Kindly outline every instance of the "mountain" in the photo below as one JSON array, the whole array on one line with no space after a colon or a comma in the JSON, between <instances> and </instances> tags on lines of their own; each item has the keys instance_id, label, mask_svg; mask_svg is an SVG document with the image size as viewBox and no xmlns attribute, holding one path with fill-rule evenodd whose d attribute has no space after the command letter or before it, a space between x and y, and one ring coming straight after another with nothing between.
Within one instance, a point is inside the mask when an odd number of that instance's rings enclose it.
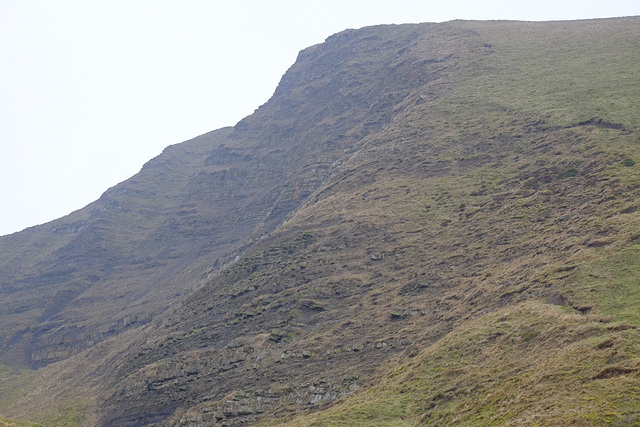
<instances>
[{"instance_id":1,"label":"mountain","mask_svg":"<svg viewBox=\"0 0 640 427\"><path fill-rule=\"evenodd\" d=\"M640 338L639 242L640 136L640 17L564 22L455 21L446 23L379 26L341 32L301 52L269 101L236 125L169 147L131 179L108 190L98 201L60 220L0 238L0 363L0 410L4 415L50 425L156 426L271 425L360 425L631 424L638 421L637 399Z\"/></svg>"}]
</instances>

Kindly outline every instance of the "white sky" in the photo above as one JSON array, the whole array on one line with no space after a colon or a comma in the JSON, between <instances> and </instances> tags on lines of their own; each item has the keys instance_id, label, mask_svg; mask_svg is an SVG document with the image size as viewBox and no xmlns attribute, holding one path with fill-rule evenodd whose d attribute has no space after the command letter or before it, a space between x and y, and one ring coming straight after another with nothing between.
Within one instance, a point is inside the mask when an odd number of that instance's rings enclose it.
<instances>
[{"instance_id":1,"label":"white sky","mask_svg":"<svg viewBox=\"0 0 640 427\"><path fill-rule=\"evenodd\" d=\"M221 1L111 0L0 0L0 236L66 215L98 198L106 189L137 173L144 163L161 152L164 147L239 121L269 99L284 72L292 65L299 51L345 29L377 24L415 22L440 22L455 19L480 19L557 20L640 15L640 1L484 0L393 1L359 0L233 0Z\"/></svg>"}]
</instances>

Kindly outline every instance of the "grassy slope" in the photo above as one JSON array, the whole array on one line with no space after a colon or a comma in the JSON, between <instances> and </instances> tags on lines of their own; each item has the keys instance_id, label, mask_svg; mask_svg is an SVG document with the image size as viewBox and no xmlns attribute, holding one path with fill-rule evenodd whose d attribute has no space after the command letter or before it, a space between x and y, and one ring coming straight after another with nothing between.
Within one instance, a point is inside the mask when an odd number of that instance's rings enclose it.
<instances>
[{"instance_id":1,"label":"grassy slope","mask_svg":"<svg viewBox=\"0 0 640 427\"><path fill-rule=\"evenodd\" d=\"M296 420L292 424L344 425L469 424L599 422L634 418L633 400L636 332L616 323L616 313L607 313L605 299L615 297L601 281L601 298L579 292L582 274L606 254L624 253L636 243L638 167L625 165L624 159L639 159L637 111L627 97L637 92L638 73L632 53L638 44L637 19L628 20L545 24L451 22L449 32L440 27L435 44L426 35L414 49L435 47L438 55L455 45L460 66L406 96L407 111L365 142L366 146L274 236L311 232L316 241L303 251L296 251L285 269L271 268L240 276L241 282L253 285L235 303L258 312L247 316L237 312L233 327L247 335L267 332L275 309L282 313L280 321L297 334L293 343L270 356L268 345L260 348L267 356L250 368L253 351L248 349L247 370L258 370L244 388L252 390L264 374L277 389L299 390L299 383L330 375L337 382L359 372L365 389L381 378L370 372L385 357L371 351L350 355L340 349L394 342L386 367L392 376L335 408ZM213 292L184 307L185 316L205 322L217 299ZM295 317L293 306L300 297L313 298L327 310L308 320ZM169 425L183 419L194 424L217 407L206 400L192 411L179 412ZM269 359L307 351L314 356L304 363L271 364ZM167 369L180 361L179 355L159 363ZM276 403L276 413L293 409ZM284 301L279 308L267 304L271 301ZM597 59L585 68L585 58ZM304 261L304 273L294 267ZM402 341L416 344L404 350ZM305 285L292 286L292 277ZM607 66L615 58L619 67Z\"/></svg>"},{"instance_id":2,"label":"grassy slope","mask_svg":"<svg viewBox=\"0 0 640 427\"><path fill-rule=\"evenodd\" d=\"M503 425L507 424L556 425L599 425L613 421L624 422L638 419L636 402L640 381L637 377L640 343L640 335L636 329L628 329L628 325L604 323L594 316L585 317L562 308L535 302L529 302L495 312L459 328L437 343L421 352L412 360L398 360L378 386L326 411L297 419L286 425L342 426L371 425Z\"/></svg>"},{"instance_id":3,"label":"grassy slope","mask_svg":"<svg viewBox=\"0 0 640 427\"><path fill-rule=\"evenodd\" d=\"M24 421L16 421L0 417L0 426L3 427L44 427L40 424L36 424Z\"/></svg>"},{"instance_id":4,"label":"grassy slope","mask_svg":"<svg viewBox=\"0 0 640 427\"><path fill-rule=\"evenodd\" d=\"M599 21L553 24L456 22L451 25L478 31L493 54L475 69L463 71L453 90L430 106L429 112L408 119L410 128L426 124L437 131L443 144L472 138L513 139L531 144L516 144L515 151L486 168L478 168L451 181L446 177L431 182L466 206L474 199L479 222L484 205L464 192L483 180L485 194L509 194L505 204L513 214L497 211L501 229L525 229L508 237L524 250L535 248L520 265L496 265L496 276L504 269L505 277L525 282L514 291L531 298L461 324L449 335L410 358L396 358L385 365L388 371L379 384L326 411L295 419L287 425L501 425L505 424L556 425L617 423L624 426L638 421L637 397L640 385L637 374L640 361L638 262L638 166L622 162L625 158L640 159L638 145L640 77L638 66L638 18L619 21ZM440 220L452 212L437 204L429 207L431 218ZM464 153L447 150L444 155L464 157ZM481 250L488 240L483 238L474 249ZM483 156L481 152L468 155L469 160ZM515 191L507 192L510 178ZM526 133L538 131L540 136L530 137ZM596 118L589 126L578 125Z\"/></svg>"},{"instance_id":5,"label":"grassy slope","mask_svg":"<svg viewBox=\"0 0 640 427\"><path fill-rule=\"evenodd\" d=\"M4 410L17 400L19 400L23 393L22 390L26 388L35 378L34 371L1 365L0 366L0 411Z\"/></svg>"},{"instance_id":6,"label":"grassy slope","mask_svg":"<svg viewBox=\"0 0 640 427\"><path fill-rule=\"evenodd\" d=\"M146 322L165 307L178 291L171 287L157 286L178 268L171 270L174 260L165 261L157 249L145 249L157 236L167 217L167 210L175 205L191 175L199 171L212 146L228 135L229 129L223 129L168 148L163 154L152 160L139 174L105 192L102 198L88 206L60 219L0 238L0 274L2 281L0 315L3 327L0 331L2 363L18 366L40 365L65 358L113 334L124 324L135 325ZM148 266L142 277L138 270L154 262L161 265L152 271ZM121 285L126 277L137 278L126 288ZM122 300L130 301L127 307L123 307ZM154 292L147 292L153 286Z\"/></svg>"},{"instance_id":7,"label":"grassy slope","mask_svg":"<svg viewBox=\"0 0 640 427\"><path fill-rule=\"evenodd\" d=\"M441 27L434 43L437 58L446 55L447 43L456 46L462 65L405 97L406 112L365 142L369 144L282 228L236 265L237 287L230 289L226 280L215 280L166 320L167 335L157 334L116 361L123 366L149 357L149 363L114 388L140 391L113 401L115 405L138 398L144 411L148 378L164 385L169 371L173 394L182 388L201 406L183 418L212 414L216 401L215 389L251 390L265 383L274 390L304 391L299 383L330 375L339 378L362 372L360 385L378 384L327 410L292 420L291 425L339 425L492 424L517 423L546 424L629 422L634 421L638 340L636 310L622 310L640 300L633 284L636 276L639 167L622 164L627 157L639 161L638 140L637 81L638 19L564 24L454 22ZM253 343L230 350L247 353L228 374L237 385L224 382L199 361L208 361L214 370L229 334L239 334ZM266 253L307 232L314 236L312 243L275 260L261 258ZM200 375L220 385L213 390L206 382L199 384L182 373L184 360L195 359ZM276 343L268 338L276 325L294 338ZM294 405L284 392L279 409L289 418ZM306 351L312 356L306 360L281 357ZM310 301L323 307L323 312L305 313ZM403 314L409 309L423 313L409 318ZM277 424L279 419L266 417L264 424ZM390 343L378 352L374 344ZM415 342L405 349L399 341ZM378 373L366 378L383 361ZM89 361L82 371L93 372ZM357 345L359 352L344 350Z\"/></svg>"},{"instance_id":8,"label":"grassy slope","mask_svg":"<svg viewBox=\"0 0 640 427\"><path fill-rule=\"evenodd\" d=\"M26 388L35 378L33 371L23 370L11 367L0 365L0 390L3 390L0 394L0 413L12 403L19 399L23 393L22 390ZM42 425L24 421L16 421L0 416L0 427L42 427Z\"/></svg>"}]
</instances>

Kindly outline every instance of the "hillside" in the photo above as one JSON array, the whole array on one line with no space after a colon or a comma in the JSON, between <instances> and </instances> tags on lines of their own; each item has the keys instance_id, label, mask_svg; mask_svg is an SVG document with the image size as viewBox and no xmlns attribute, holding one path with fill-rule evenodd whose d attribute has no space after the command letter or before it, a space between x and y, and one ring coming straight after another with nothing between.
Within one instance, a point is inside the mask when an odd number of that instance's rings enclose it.
<instances>
[{"instance_id":1,"label":"hillside","mask_svg":"<svg viewBox=\"0 0 640 427\"><path fill-rule=\"evenodd\" d=\"M385 89L382 82L358 82L346 97L342 87L356 84L342 77L336 64L353 55L349 46L336 51L326 51L300 59L284 78L269 104L232 128L222 129L171 147L146 165L139 174L107 191L98 201L62 219L0 238L1 318L5 326L0 333L0 354L4 363L36 367L64 359L121 332L146 324L173 301L199 284L198 279L211 270L232 260L255 240L269 233L357 149L359 140L391 118L383 108L375 106ZM385 68L394 58L382 58L374 75L389 73ZM316 76L302 75L312 61ZM398 101L386 100L385 107L392 107ZM358 70L350 70L350 78L354 79Z\"/></svg>"},{"instance_id":2,"label":"hillside","mask_svg":"<svg viewBox=\"0 0 640 427\"><path fill-rule=\"evenodd\" d=\"M449 23L371 27L343 32L301 52L268 103L238 124L171 147L131 179L107 191L100 200L66 218L0 239L0 264L2 336L0 406L3 415L53 425L143 426L148 425L363 425L630 424L638 420L640 293L638 289L640 156L640 17L552 23L454 21Z\"/></svg>"}]
</instances>

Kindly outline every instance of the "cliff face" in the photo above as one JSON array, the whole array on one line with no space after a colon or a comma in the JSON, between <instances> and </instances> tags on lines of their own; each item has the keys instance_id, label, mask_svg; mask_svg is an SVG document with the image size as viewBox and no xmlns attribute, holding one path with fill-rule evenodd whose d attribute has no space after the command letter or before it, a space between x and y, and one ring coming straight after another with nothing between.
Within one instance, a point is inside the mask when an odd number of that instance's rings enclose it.
<instances>
[{"instance_id":1,"label":"cliff face","mask_svg":"<svg viewBox=\"0 0 640 427\"><path fill-rule=\"evenodd\" d=\"M138 175L106 192L100 200L67 218L1 239L2 298L7 328L2 330L4 364L40 365L59 360L39 371L40 378L22 388L32 392L12 404L9 415L53 420L51 413L81 412L86 425L122 426L165 425L239 425L290 420L292 424L365 425L373 419L380 424L539 422L553 420L546 395L563 389L559 411L566 422L606 421L612 411L631 419L634 410L628 398L601 401L610 392L622 397L638 386L635 373L638 316L616 301L640 295L630 284L636 275L638 207L639 112L638 17L610 20L547 23L467 22L374 27L345 31L301 52L268 103L236 125L172 147L146 165ZM624 375L624 385L609 380Z\"/></svg>"}]
</instances>

